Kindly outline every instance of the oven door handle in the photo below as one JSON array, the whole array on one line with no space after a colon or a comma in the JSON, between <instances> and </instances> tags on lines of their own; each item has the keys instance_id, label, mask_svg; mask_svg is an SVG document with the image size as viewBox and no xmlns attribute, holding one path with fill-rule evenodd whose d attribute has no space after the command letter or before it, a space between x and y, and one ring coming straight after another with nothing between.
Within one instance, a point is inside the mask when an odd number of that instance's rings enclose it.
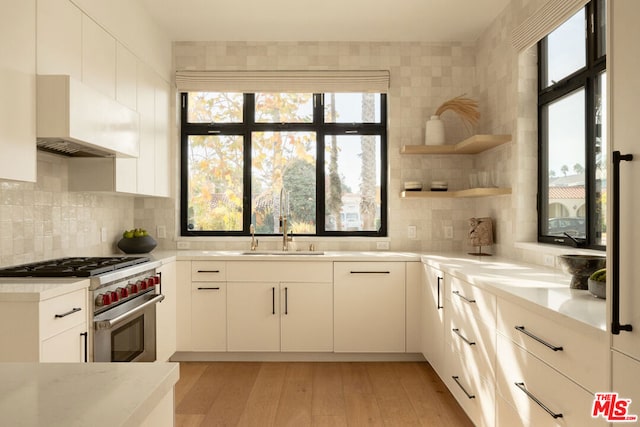
<instances>
[{"instance_id":1,"label":"oven door handle","mask_svg":"<svg viewBox=\"0 0 640 427\"><path fill-rule=\"evenodd\" d=\"M94 321L96 330L106 329L110 329L119 324L135 316L146 309L146 308L163 300L164 300L165 296L160 293L149 300L122 314L113 318L98 321Z\"/></svg>"}]
</instances>

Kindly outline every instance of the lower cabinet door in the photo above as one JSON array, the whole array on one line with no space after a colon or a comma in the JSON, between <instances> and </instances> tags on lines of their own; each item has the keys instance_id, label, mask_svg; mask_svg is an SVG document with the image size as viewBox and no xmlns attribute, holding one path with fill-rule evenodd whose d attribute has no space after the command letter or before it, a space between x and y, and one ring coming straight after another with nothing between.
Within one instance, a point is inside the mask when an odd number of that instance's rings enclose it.
<instances>
[{"instance_id":1,"label":"lower cabinet door","mask_svg":"<svg viewBox=\"0 0 640 427\"><path fill-rule=\"evenodd\" d=\"M227 290L227 325L228 337L227 348L229 352L238 351L280 351L280 312L279 283L247 282L229 282Z\"/></svg>"},{"instance_id":2,"label":"lower cabinet door","mask_svg":"<svg viewBox=\"0 0 640 427\"><path fill-rule=\"evenodd\" d=\"M572 381L502 335L498 333L497 342L497 352L499 359L497 370L497 386L500 395L514 411L503 410L503 417L513 418L515 410L522 426L597 426L606 425L603 419L596 419L591 417L594 396ZM499 424L509 426L514 424Z\"/></svg>"},{"instance_id":3,"label":"lower cabinet door","mask_svg":"<svg viewBox=\"0 0 640 427\"><path fill-rule=\"evenodd\" d=\"M41 362L85 362L85 356L87 325L83 323L42 341L41 346Z\"/></svg>"},{"instance_id":4,"label":"lower cabinet door","mask_svg":"<svg viewBox=\"0 0 640 427\"><path fill-rule=\"evenodd\" d=\"M333 283L280 283L281 304L280 308L281 328L281 350L287 352L333 352Z\"/></svg>"},{"instance_id":5,"label":"lower cabinet door","mask_svg":"<svg viewBox=\"0 0 640 427\"><path fill-rule=\"evenodd\" d=\"M226 300L227 284L224 282L193 282L191 293L191 351L227 351L227 335Z\"/></svg>"}]
</instances>

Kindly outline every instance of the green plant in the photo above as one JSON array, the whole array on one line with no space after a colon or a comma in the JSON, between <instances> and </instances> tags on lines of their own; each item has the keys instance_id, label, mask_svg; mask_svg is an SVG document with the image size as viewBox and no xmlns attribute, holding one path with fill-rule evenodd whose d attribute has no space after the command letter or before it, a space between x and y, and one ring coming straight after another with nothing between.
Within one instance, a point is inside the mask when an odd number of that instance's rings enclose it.
<instances>
[{"instance_id":1,"label":"green plant","mask_svg":"<svg viewBox=\"0 0 640 427\"><path fill-rule=\"evenodd\" d=\"M603 282L607 281L606 280L606 267L602 269L596 270L589 278L594 281Z\"/></svg>"}]
</instances>

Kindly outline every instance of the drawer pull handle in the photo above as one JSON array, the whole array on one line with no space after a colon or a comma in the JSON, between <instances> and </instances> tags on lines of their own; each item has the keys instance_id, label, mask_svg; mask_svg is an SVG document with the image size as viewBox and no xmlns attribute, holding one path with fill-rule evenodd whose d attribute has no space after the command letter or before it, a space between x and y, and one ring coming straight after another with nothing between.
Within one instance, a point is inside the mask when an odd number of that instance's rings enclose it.
<instances>
[{"instance_id":1,"label":"drawer pull handle","mask_svg":"<svg viewBox=\"0 0 640 427\"><path fill-rule=\"evenodd\" d=\"M83 337L84 347L84 363L87 363L88 361L88 332L84 332L79 334L81 335L79 336Z\"/></svg>"},{"instance_id":2,"label":"drawer pull handle","mask_svg":"<svg viewBox=\"0 0 640 427\"><path fill-rule=\"evenodd\" d=\"M272 287L272 315L275 315L275 287Z\"/></svg>"},{"instance_id":3,"label":"drawer pull handle","mask_svg":"<svg viewBox=\"0 0 640 427\"><path fill-rule=\"evenodd\" d=\"M550 349L554 351L563 351L563 347L561 346L555 346L551 344L536 336L530 332L526 330L524 326L515 326L515 329L521 332L530 337L536 341L544 345Z\"/></svg>"},{"instance_id":4,"label":"drawer pull handle","mask_svg":"<svg viewBox=\"0 0 640 427\"><path fill-rule=\"evenodd\" d=\"M73 309L69 311L62 314L55 314L55 318L63 318L74 313L81 311L81 308L77 307L75 308L71 308Z\"/></svg>"},{"instance_id":5,"label":"drawer pull handle","mask_svg":"<svg viewBox=\"0 0 640 427\"><path fill-rule=\"evenodd\" d=\"M350 271L350 274L390 274L390 271Z\"/></svg>"},{"instance_id":6,"label":"drawer pull handle","mask_svg":"<svg viewBox=\"0 0 640 427\"><path fill-rule=\"evenodd\" d=\"M218 290L221 288L217 287L198 287L197 290Z\"/></svg>"},{"instance_id":7,"label":"drawer pull handle","mask_svg":"<svg viewBox=\"0 0 640 427\"><path fill-rule=\"evenodd\" d=\"M532 400L537 404L555 419L564 417L562 413L555 413L544 404L538 399L530 392L526 388L524 382L516 382L515 385L522 391Z\"/></svg>"},{"instance_id":8,"label":"drawer pull handle","mask_svg":"<svg viewBox=\"0 0 640 427\"><path fill-rule=\"evenodd\" d=\"M438 310L443 308L443 306L441 304L440 296L441 290L441 285L442 277L438 276L437 279L437 308Z\"/></svg>"},{"instance_id":9,"label":"drawer pull handle","mask_svg":"<svg viewBox=\"0 0 640 427\"><path fill-rule=\"evenodd\" d=\"M452 376L452 378L462 390L469 399L474 399L475 397L475 395L473 395L467 392L467 391L462 385L459 380L459 376Z\"/></svg>"},{"instance_id":10,"label":"drawer pull handle","mask_svg":"<svg viewBox=\"0 0 640 427\"><path fill-rule=\"evenodd\" d=\"M476 300L474 299L470 299L459 293L461 292L458 291L452 291L453 294L456 295L461 298L465 301L469 303L476 303Z\"/></svg>"},{"instance_id":11,"label":"drawer pull handle","mask_svg":"<svg viewBox=\"0 0 640 427\"><path fill-rule=\"evenodd\" d=\"M476 344L476 342L470 341L465 337L461 334L458 328L455 328L451 330L466 343L471 346Z\"/></svg>"},{"instance_id":12,"label":"drawer pull handle","mask_svg":"<svg viewBox=\"0 0 640 427\"><path fill-rule=\"evenodd\" d=\"M288 315L288 287L285 287L284 292L285 290L285 315Z\"/></svg>"},{"instance_id":13,"label":"drawer pull handle","mask_svg":"<svg viewBox=\"0 0 640 427\"><path fill-rule=\"evenodd\" d=\"M197 270L197 273L220 273L220 270Z\"/></svg>"}]
</instances>

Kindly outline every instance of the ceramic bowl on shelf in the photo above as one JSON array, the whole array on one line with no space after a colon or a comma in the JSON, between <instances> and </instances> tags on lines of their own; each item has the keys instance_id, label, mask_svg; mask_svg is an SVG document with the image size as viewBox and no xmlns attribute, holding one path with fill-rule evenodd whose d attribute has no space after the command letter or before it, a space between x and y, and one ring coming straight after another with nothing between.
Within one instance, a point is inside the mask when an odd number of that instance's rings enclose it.
<instances>
[{"instance_id":1,"label":"ceramic bowl on shelf","mask_svg":"<svg viewBox=\"0 0 640 427\"><path fill-rule=\"evenodd\" d=\"M157 243L153 237L147 235L147 236L136 237L130 238L123 238L118 241L117 245L120 250L127 254L135 254L148 253L152 251L157 245Z\"/></svg>"},{"instance_id":2,"label":"ceramic bowl on shelf","mask_svg":"<svg viewBox=\"0 0 640 427\"><path fill-rule=\"evenodd\" d=\"M559 255L558 258L564 272L572 275L572 278L570 288L588 290L588 279L591 274L598 270L606 267L606 260L605 256L573 254L566 255Z\"/></svg>"},{"instance_id":3,"label":"ceramic bowl on shelf","mask_svg":"<svg viewBox=\"0 0 640 427\"><path fill-rule=\"evenodd\" d=\"M417 181L408 181L404 182L404 190L407 191L421 191L422 189L422 183Z\"/></svg>"}]
</instances>

